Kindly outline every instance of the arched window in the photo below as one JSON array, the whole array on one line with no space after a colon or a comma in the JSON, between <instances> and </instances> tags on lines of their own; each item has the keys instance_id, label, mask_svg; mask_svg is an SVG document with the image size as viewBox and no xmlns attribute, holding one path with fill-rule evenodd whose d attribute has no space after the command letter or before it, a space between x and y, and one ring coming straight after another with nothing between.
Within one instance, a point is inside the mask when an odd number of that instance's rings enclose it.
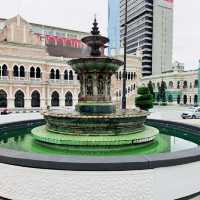
<instances>
[{"instance_id":1,"label":"arched window","mask_svg":"<svg viewBox=\"0 0 200 200\"><path fill-rule=\"evenodd\" d=\"M2 76L8 76L8 70L7 65L4 64L2 67Z\"/></svg>"},{"instance_id":2,"label":"arched window","mask_svg":"<svg viewBox=\"0 0 200 200\"><path fill-rule=\"evenodd\" d=\"M73 106L73 97L72 93L68 91L65 96L65 106Z\"/></svg>"},{"instance_id":3,"label":"arched window","mask_svg":"<svg viewBox=\"0 0 200 200\"><path fill-rule=\"evenodd\" d=\"M183 99L183 103L186 104L187 104L187 95L184 95Z\"/></svg>"},{"instance_id":4,"label":"arched window","mask_svg":"<svg viewBox=\"0 0 200 200\"><path fill-rule=\"evenodd\" d=\"M177 81L177 89L180 89L180 81Z\"/></svg>"},{"instance_id":5,"label":"arched window","mask_svg":"<svg viewBox=\"0 0 200 200\"><path fill-rule=\"evenodd\" d=\"M64 72L64 80L68 80L68 71L66 69Z\"/></svg>"},{"instance_id":6,"label":"arched window","mask_svg":"<svg viewBox=\"0 0 200 200\"><path fill-rule=\"evenodd\" d=\"M34 91L32 94L31 99L31 106L34 107L40 107L40 93L38 91Z\"/></svg>"},{"instance_id":7,"label":"arched window","mask_svg":"<svg viewBox=\"0 0 200 200\"><path fill-rule=\"evenodd\" d=\"M30 78L35 78L35 69L36 68L32 67L30 69Z\"/></svg>"},{"instance_id":8,"label":"arched window","mask_svg":"<svg viewBox=\"0 0 200 200\"><path fill-rule=\"evenodd\" d=\"M181 96L179 94L177 97L177 104L180 104L181 98Z\"/></svg>"},{"instance_id":9,"label":"arched window","mask_svg":"<svg viewBox=\"0 0 200 200\"><path fill-rule=\"evenodd\" d=\"M187 81L184 81L183 86L184 89L188 88L188 86Z\"/></svg>"},{"instance_id":10,"label":"arched window","mask_svg":"<svg viewBox=\"0 0 200 200\"><path fill-rule=\"evenodd\" d=\"M20 66L20 77L25 77L25 70L24 66Z\"/></svg>"},{"instance_id":11,"label":"arched window","mask_svg":"<svg viewBox=\"0 0 200 200\"><path fill-rule=\"evenodd\" d=\"M38 66L36 69L36 78L41 78L41 70Z\"/></svg>"},{"instance_id":12,"label":"arched window","mask_svg":"<svg viewBox=\"0 0 200 200\"><path fill-rule=\"evenodd\" d=\"M121 89L119 92L119 97L121 97Z\"/></svg>"},{"instance_id":13,"label":"arched window","mask_svg":"<svg viewBox=\"0 0 200 200\"><path fill-rule=\"evenodd\" d=\"M131 72L131 80L133 80L133 72Z\"/></svg>"},{"instance_id":14,"label":"arched window","mask_svg":"<svg viewBox=\"0 0 200 200\"><path fill-rule=\"evenodd\" d=\"M134 81L137 77L137 76L135 72L134 73Z\"/></svg>"},{"instance_id":15,"label":"arched window","mask_svg":"<svg viewBox=\"0 0 200 200\"><path fill-rule=\"evenodd\" d=\"M157 85L157 89L161 88L160 87L160 83L158 81Z\"/></svg>"},{"instance_id":16,"label":"arched window","mask_svg":"<svg viewBox=\"0 0 200 200\"><path fill-rule=\"evenodd\" d=\"M128 76L128 80L132 79L131 78L131 73L129 71Z\"/></svg>"},{"instance_id":17,"label":"arched window","mask_svg":"<svg viewBox=\"0 0 200 200\"><path fill-rule=\"evenodd\" d=\"M169 83L169 88L172 89L173 87L173 82L171 80Z\"/></svg>"},{"instance_id":18,"label":"arched window","mask_svg":"<svg viewBox=\"0 0 200 200\"><path fill-rule=\"evenodd\" d=\"M133 88L135 91L136 87L136 86L135 83Z\"/></svg>"},{"instance_id":19,"label":"arched window","mask_svg":"<svg viewBox=\"0 0 200 200\"><path fill-rule=\"evenodd\" d=\"M198 80L195 80L194 84L194 88L198 88Z\"/></svg>"},{"instance_id":20,"label":"arched window","mask_svg":"<svg viewBox=\"0 0 200 200\"><path fill-rule=\"evenodd\" d=\"M190 89L192 89L192 83L190 81Z\"/></svg>"},{"instance_id":21,"label":"arched window","mask_svg":"<svg viewBox=\"0 0 200 200\"><path fill-rule=\"evenodd\" d=\"M16 92L15 97L15 107L18 108L24 108L24 93L20 90Z\"/></svg>"},{"instance_id":22,"label":"arched window","mask_svg":"<svg viewBox=\"0 0 200 200\"><path fill-rule=\"evenodd\" d=\"M51 69L50 74L50 79L55 79L55 70L53 69Z\"/></svg>"},{"instance_id":23,"label":"arched window","mask_svg":"<svg viewBox=\"0 0 200 200\"><path fill-rule=\"evenodd\" d=\"M197 105L198 103L198 95L195 95L194 98L194 104Z\"/></svg>"},{"instance_id":24,"label":"arched window","mask_svg":"<svg viewBox=\"0 0 200 200\"><path fill-rule=\"evenodd\" d=\"M6 108L7 106L7 94L4 90L0 90L0 108Z\"/></svg>"},{"instance_id":25,"label":"arched window","mask_svg":"<svg viewBox=\"0 0 200 200\"><path fill-rule=\"evenodd\" d=\"M173 97L170 93L170 95L168 95L168 102L173 102Z\"/></svg>"},{"instance_id":26,"label":"arched window","mask_svg":"<svg viewBox=\"0 0 200 200\"><path fill-rule=\"evenodd\" d=\"M56 79L60 79L60 72L57 68L56 73Z\"/></svg>"},{"instance_id":27,"label":"arched window","mask_svg":"<svg viewBox=\"0 0 200 200\"><path fill-rule=\"evenodd\" d=\"M116 97L120 96L119 95L118 91L116 91Z\"/></svg>"},{"instance_id":28,"label":"arched window","mask_svg":"<svg viewBox=\"0 0 200 200\"><path fill-rule=\"evenodd\" d=\"M73 80L73 72L74 71L70 70L69 75L69 80Z\"/></svg>"},{"instance_id":29,"label":"arched window","mask_svg":"<svg viewBox=\"0 0 200 200\"><path fill-rule=\"evenodd\" d=\"M119 75L119 80L123 79L122 78L122 74L120 70Z\"/></svg>"},{"instance_id":30,"label":"arched window","mask_svg":"<svg viewBox=\"0 0 200 200\"><path fill-rule=\"evenodd\" d=\"M19 77L19 75L18 66L16 64L13 69L13 76L15 77Z\"/></svg>"},{"instance_id":31,"label":"arched window","mask_svg":"<svg viewBox=\"0 0 200 200\"><path fill-rule=\"evenodd\" d=\"M59 95L57 91L55 91L52 93L51 100L51 106L56 107L60 106L59 105Z\"/></svg>"}]
</instances>

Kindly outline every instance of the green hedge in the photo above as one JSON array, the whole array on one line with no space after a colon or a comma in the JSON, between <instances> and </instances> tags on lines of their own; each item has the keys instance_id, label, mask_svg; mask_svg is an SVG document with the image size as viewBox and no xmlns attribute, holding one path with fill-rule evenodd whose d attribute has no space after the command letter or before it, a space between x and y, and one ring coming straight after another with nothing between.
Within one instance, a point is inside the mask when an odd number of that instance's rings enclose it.
<instances>
[{"instance_id":1,"label":"green hedge","mask_svg":"<svg viewBox=\"0 0 200 200\"><path fill-rule=\"evenodd\" d=\"M136 97L135 103L137 107L138 107L143 110L148 110L152 108L153 106L153 97L150 93L149 89L146 87L142 87L138 88L138 94L141 96Z\"/></svg>"}]
</instances>

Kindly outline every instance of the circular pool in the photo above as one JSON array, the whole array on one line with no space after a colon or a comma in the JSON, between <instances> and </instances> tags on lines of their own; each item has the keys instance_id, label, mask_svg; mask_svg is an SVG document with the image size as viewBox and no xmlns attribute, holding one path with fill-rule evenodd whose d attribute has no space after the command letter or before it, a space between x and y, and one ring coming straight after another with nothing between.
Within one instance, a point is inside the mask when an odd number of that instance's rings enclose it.
<instances>
[{"instance_id":1,"label":"circular pool","mask_svg":"<svg viewBox=\"0 0 200 200\"><path fill-rule=\"evenodd\" d=\"M144 142L143 144L125 145L120 145L115 147L111 146L104 146L106 147L100 146L101 147L95 146L87 147L81 146L57 145L48 143L40 142L35 140L35 136L33 137L31 133L32 129L37 131L38 127L35 130L35 124L33 123L32 125L26 128L19 128L13 129L9 131L2 131L0 137L0 148L12 149L14 150L27 152L32 153L37 153L51 155L89 156L122 156L145 155L150 155L154 154L163 153L177 152L177 151L189 149L197 147L199 140L186 140L180 137L180 131L174 131L169 128L159 130L161 131L152 142ZM147 131L148 133L155 132L153 127L146 126ZM42 134L46 131L42 129ZM40 132L40 130L43 126L39 127ZM137 134L141 136L141 133ZM60 138L60 134L56 134L59 136Z\"/></svg>"}]
</instances>

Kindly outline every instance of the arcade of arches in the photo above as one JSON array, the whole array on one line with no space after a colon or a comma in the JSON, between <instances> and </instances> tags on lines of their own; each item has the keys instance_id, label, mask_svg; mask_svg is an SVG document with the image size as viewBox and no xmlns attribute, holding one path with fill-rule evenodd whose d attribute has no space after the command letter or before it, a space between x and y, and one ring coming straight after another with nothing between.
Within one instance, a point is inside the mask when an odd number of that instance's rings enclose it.
<instances>
[{"instance_id":1,"label":"arcade of arches","mask_svg":"<svg viewBox=\"0 0 200 200\"><path fill-rule=\"evenodd\" d=\"M159 89L161 85L161 81L165 81L166 91L166 98L169 104L170 103L176 104L195 105L200 104L200 85L198 73L198 70L189 71L183 71L171 73L170 72L159 76L152 76L143 78L143 84L146 85L151 81L154 91L157 97ZM158 99L160 98L155 98Z\"/></svg>"}]
</instances>

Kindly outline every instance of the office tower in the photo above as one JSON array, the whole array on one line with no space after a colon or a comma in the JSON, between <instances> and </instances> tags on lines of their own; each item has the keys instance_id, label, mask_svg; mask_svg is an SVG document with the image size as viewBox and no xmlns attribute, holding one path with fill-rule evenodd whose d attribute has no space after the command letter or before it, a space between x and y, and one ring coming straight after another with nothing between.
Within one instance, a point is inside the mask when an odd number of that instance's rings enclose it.
<instances>
[{"instance_id":1,"label":"office tower","mask_svg":"<svg viewBox=\"0 0 200 200\"><path fill-rule=\"evenodd\" d=\"M128 9L127 13L128 17L127 51L128 54L136 53L139 44L143 51L142 72L143 76L153 75L162 73L168 71L172 70L172 50L173 28L173 0L128 0ZM124 34L125 12L125 0L120 0L120 35L121 43L123 43Z\"/></svg>"}]
</instances>

